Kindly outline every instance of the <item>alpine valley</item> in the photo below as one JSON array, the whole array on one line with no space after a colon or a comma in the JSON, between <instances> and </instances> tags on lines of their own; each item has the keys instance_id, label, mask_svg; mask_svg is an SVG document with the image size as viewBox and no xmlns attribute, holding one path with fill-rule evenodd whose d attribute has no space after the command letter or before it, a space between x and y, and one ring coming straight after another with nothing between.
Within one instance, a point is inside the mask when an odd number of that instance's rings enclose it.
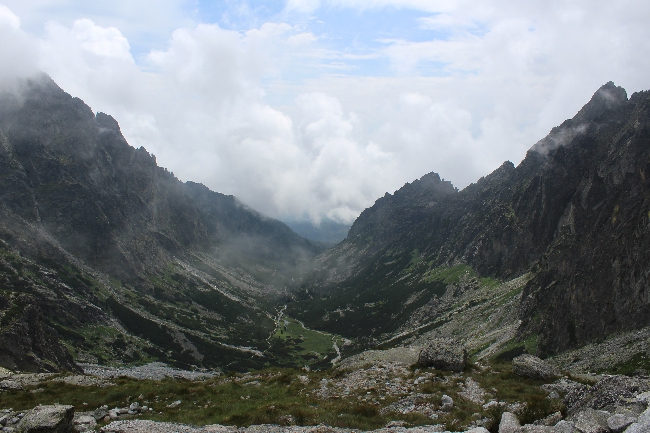
<instances>
[{"instance_id":1,"label":"alpine valley","mask_svg":"<svg viewBox=\"0 0 650 433\"><path fill-rule=\"evenodd\" d=\"M209 377L229 377L210 386L223 386L247 404L255 388L268 389L257 405L196 419L193 424L222 421L239 425L326 422L341 427L373 428L393 411L403 416L395 428L441 419L443 430L485 426L495 432L511 412L532 423L557 412L560 419L580 411L589 385L597 381L586 372L636 375L640 385L622 385L631 398L650 389L650 180L650 91L628 95L611 81L601 87L579 112L532 146L518 167L509 162L461 191L432 172L379 199L356 219L345 240L328 249L294 233L287 225L258 213L237 200L192 182L181 182L144 149L129 146L111 115L93 112L82 100L72 97L44 75L22 81L16 89L0 94L0 366L19 381L17 372L69 374L163 363ZM583 394L558 404L574 387L547 399L534 375L518 384L509 361L523 354L535 355ZM430 373L421 359L431 341L451 341L467 350L469 376ZM291 388L320 401L353 397L354 405L332 406L332 419L290 405L271 404L273 392ZM27 406L52 390L37 382L14 387ZM495 380L499 373L503 383L532 397L517 410L516 397L495 397L508 393ZM451 407L442 394L441 382L458 387ZM151 396L123 378L120 386L153 402ZM413 412L409 407L425 407L429 395L442 400L442 406ZM406 388L370 399L389 386L389 377ZM186 396L207 411L213 400ZM204 393L193 387L168 393ZM126 399L126 394L104 398L108 402ZM186 421L163 414L159 420ZM490 392L496 403L486 408ZM383 379L366 379L372 373Z\"/></svg>"}]
</instances>

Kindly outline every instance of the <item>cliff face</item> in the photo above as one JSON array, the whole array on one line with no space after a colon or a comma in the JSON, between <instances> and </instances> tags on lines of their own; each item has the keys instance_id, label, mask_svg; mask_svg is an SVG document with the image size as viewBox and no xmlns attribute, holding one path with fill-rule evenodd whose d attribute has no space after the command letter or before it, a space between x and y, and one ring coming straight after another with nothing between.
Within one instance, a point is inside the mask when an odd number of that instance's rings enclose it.
<instances>
[{"instance_id":1,"label":"cliff face","mask_svg":"<svg viewBox=\"0 0 650 433\"><path fill-rule=\"evenodd\" d=\"M548 136L533 146L518 167L508 162L491 174L459 192L433 173L380 199L354 223L346 240L318 259L320 266L301 295L303 300L295 309L298 315L303 305L318 308L327 319L331 312L354 309L351 300L358 295L369 300L365 304L389 301L394 309L413 314L412 304L433 305L446 289L431 282L430 275L440 269L460 264L469 265L479 276L505 280L530 272L532 276L522 295L520 335L539 334L539 354L551 354L621 330L650 325L647 272L649 237L650 186L647 181L650 155L650 93L637 93L628 100L625 90L610 82L600 88L574 118L553 129ZM356 336L373 329L384 338L390 337L408 317L399 314L379 315L370 308L359 308L347 317L337 317L335 322L302 316L313 323ZM308 287L318 288L318 295L310 294ZM316 298L326 298L324 307Z\"/></svg>"},{"instance_id":2,"label":"cliff face","mask_svg":"<svg viewBox=\"0 0 650 433\"><path fill-rule=\"evenodd\" d=\"M96 115L80 100L69 96L47 77L26 83L23 102L6 94L1 102L0 119L1 140L0 155L3 172L0 186L5 192L0 198L7 209L32 223L37 223L60 242L65 249L82 258L85 262L121 279L131 280L145 270L157 269L166 262L167 254L182 254L187 249L210 253L216 248L235 242L237 236L255 235L268 250L251 249L261 260L274 258L268 251L282 251L282 261L299 260L298 249L304 249L303 254L312 254L317 250L281 223L264 217L240 204L235 198L212 192L206 188L192 183L183 184L165 169L157 166L155 158L143 148L135 149L125 141L115 120L102 112Z\"/></svg>"},{"instance_id":3,"label":"cliff face","mask_svg":"<svg viewBox=\"0 0 650 433\"><path fill-rule=\"evenodd\" d=\"M552 354L588 341L600 339L616 331L635 329L650 324L650 287L648 281L650 232L650 92L635 93L627 102L622 96L622 89L615 89L610 86L602 96L602 105L610 108L597 115L589 123L580 117L584 110L572 120L571 126L580 130L567 144L550 152L543 170L526 191L531 203L551 193L561 197L556 203L554 236L544 254L533 269L534 276L524 291L521 317L524 321L524 331L540 333L540 350L542 354Z\"/></svg>"},{"instance_id":4,"label":"cliff face","mask_svg":"<svg viewBox=\"0 0 650 433\"><path fill-rule=\"evenodd\" d=\"M269 317L276 285L289 282L295 269L320 251L280 222L257 213L231 197L211 191L202 185L180 182L171 172L157 166L155 158L143 148L135 149L126 142L115 119L103 113L94 114L88 106L64 92L47 75L23 82L22 92L0 94L0 253L10 258L0 280L7 279L3 289L10 298L25 292L43 305L45 323L58 330L78 359L156 359L208 366L232 364L251 357L250 349L237 349L262 344L273 324ZM88 344L97 325L113 329L103 349L94 349ZM94 311L90 317L77 318L72 304ZM53 360L54 364L69 369L69 364ZM1 329L0 334L9 335L8 327ZM47 281L48 275L58 282Z\"/></svg>"},{"instance_id":5,"label":"cliff face","mask_svg":"<svg viewBox=\"0 0 650 433\"><path fill-rule=\"evenodd\" d=\"M183 366L250 368L290 361L284 346L268 342L275 328L276 302L288 300L278 291L309 266L318 250L283 224L251 210L231 196L216 193L199 184L180 182L145 150L128 146L112 116L93 113L83 102L65 93L47 77L27 81L21 94L0 94L0 344L13 349L0 357L0 365L29 370L75 369L71 359L94 362L161 360ZM432 330L452 328L453 316L473 309L490 321L490 309L508 304L508 321L515 323L515 298L520 322L517 339L532 336L539 354L550 355L617 332L650 325L650 290L648 286L650 230L650 92L635 93L628 101L625 91L610 82L598 90L582 110L533 146L518 167L509 162L460 192L433 172L380 199L354 222L345 241L318 256L284 312L313 327L356 339L359 347L416 337ZM500 297L490 299L490 290L518 276L515 283L499 286ZM488 335L475 340L488 345Z\"/></svg>"}]
</instances>

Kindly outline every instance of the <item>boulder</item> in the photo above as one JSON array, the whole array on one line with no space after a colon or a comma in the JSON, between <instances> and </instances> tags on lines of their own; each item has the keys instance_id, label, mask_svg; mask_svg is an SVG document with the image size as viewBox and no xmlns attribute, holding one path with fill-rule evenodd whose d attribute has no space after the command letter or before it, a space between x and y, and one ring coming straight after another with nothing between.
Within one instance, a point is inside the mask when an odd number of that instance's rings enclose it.
<instances>
[{"instance_id":1,"label":"boulder","mask_svg":"<svg viewBox=\"0 0 650 433\"><path fill-rule=\"evenodd\" d=\"M42 406L38 406L27 412L18 425L16 429L16 433L68 433L73 431L72 423L74 415L74 407L67 405L46 405Z\"/></svg>"},{"instance_id":2,"label":"boulder","mask_svg":"<svg viewBox=\"0 0 650 433\"><path fill-rule=\"evenodd\" d=\"M463 345L457 341L449 338L439 338L430 340L422 349L419 355L418 364L424 367L432 367L440 370L453 371L463 371L465 367L467 358L467 351Z\"/></svg>"},{"instance_id":3,"label":"boulder","mask_svg":"<svg viewBox=\"0 0 650 433\"><path fill-rule=\"evenodd\" d=\"M101 420L109 414L108 410L108 406L104 405L91 412L91 416L93 416L97 422Z\"/></svg>"},{"instance_id":4,"label":"boulder","mask_svg":"<svg viewBox=\"0 0 650 433\"><path fill-rule=\"evenodd\" d=\"M638 411L638 409L645 409L646 404L641 402L637 401L636 396L642 393L650 390L650 380L618 375L603 378L591 387L575 390L566 395L564 402L567 408L569 415L579 412L587 408L597 409L610 410L616 407L622 408L628 408L633 411Z\"/></svg>"},{"instance_id":5,"label":"boulder","mask_svg":"<svg viewBox=\"0 0 650 433\"><path fill-rule=\"evenodd\" d=\"M558 371L546 362L535 356L527 354L523 354L513 359L512 364L514 373L521 376L541 380L547 380L559 375Z\"/></svg>"},{"instance_id":6,"label":"boulder","mask_svg":"<svg viewBox=\"0 0 650 433\"><path fill-rule=\"evenodd\" d=\"M559 421L561 421L563 417L561 413L559 411L552 414L551 414L544 418L537 420L532 423L535 425L548 426L552 426L556 425Z\"/></svg>"},{"instance_id":7,"label":"boulder","mask_svg":"<svg viewBox=\"0 0 650 433\"><path fill-rule=\"evenodd\" d=\"M559 422L554 426L555 433L573 433L577 430L575 430L575 425L574 423L570 421L563 420Z\"/></svg>"},{"instance_id":8,"label":"boulder","mask_svg":"<svg viewBox=\"0 0 650 433\"><path fill-rule=\"evenodd\" d=\"M453 407L453 399L444 393L441 400L441 410L444 411L451 411Z\"/></svg>"},{"instance_id":9,"label":"boulder","mask_svg":"<svg viewBox=\"0 0 650 433\"><path fill-rule=\"evenodd\" d=\"M589 408L574 415L571 419L575 424L576 429L583 433L609 433L610 429L607 422L610 415L608 412Z\"/></svg>"},{"instance_id":10,"label":"boulder","mask_svg":"<svg viewBox=\"0 0 650 433\"><path fill-rule=\"evenodd\" d=\"M607 424L610 429L613 433L620 433L624 431L628 427L636 421L636 419L632 417L626 416L622 414L615 414L607 419Z\"/></svg>"},{"instance_id":11,"label":"boulder","mask_svg":"<svg viewBox=\"0 0 650 433\"><path fill-rule=\"evenodd\" d=\"M633 423L623 432L626 433L648 433L649 430L650 432L650 425L646 425L639 423Z\"/></svg>"},{"instance_id":12,"label":"boulder","mask_svg":"<svg viewBox=\"0 0 650 433\"><path fill-rule=\"evenodd\" d=\"M517 416L510 412L503 412L500 423L498 433L517 433L521 426L520 422Z\"/></svg>"},{"instance_id":13,"label":"boulder","mask_svg":"<svg viewBox=\"0 0 650 433\"><path fill-rule=\"evenodd\" d=\"M649 408L639 415L638 419L638 423L650 426L650 406Z\"/></svg>"},{"instance_id":14,"label":"boulder","mask_svg":"<svg viewBox=\"0 0 650 433\"><path fill-rule=\"evenodd\" d=\"M82 415L84 416L74 417L73 422L74 428L76 432L83 432L94 431L96 426L97 426L97 422L93 416L87 415Z\"/></svg>"},{"instance_id":15,"label":"boulder","mask_svg":"<svg viewBox=\"0 0 650 433\"><path fill-rule=\"evenodd\" d=\"M650 391L646 391L641 393L636 396L636 400L647 404L650 403Z\"/></svg>"}]
</instances>

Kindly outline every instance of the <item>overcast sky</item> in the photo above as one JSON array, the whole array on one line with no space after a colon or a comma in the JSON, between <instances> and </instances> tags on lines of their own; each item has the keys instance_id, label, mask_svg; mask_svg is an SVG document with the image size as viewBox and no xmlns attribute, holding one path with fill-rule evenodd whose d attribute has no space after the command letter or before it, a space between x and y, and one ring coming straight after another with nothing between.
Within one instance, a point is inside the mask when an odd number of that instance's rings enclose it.
<instances>
[{"instance_id":1,"label":"overcast sky","mask_svg":"<svg viewBox=\"0 0 650 433\"><path fill-rule=\"evenodd\" d=\"M135 0L92 1L60 0L0 0L0 81L41 70L49 74L65 91L84 100L94 110L115 116L131 146L143 146L157 157L158 163L174 172L180 179L201 182L219 192L234 195L261 212L282 219L330 218L348 223L383 194L434 170L461 189L509 160L518 164L532 145L562 121L573 116L601 85L611 80L631 93L650 88L650 3L637 0L514 1L390 0L296 0L279 1Z\"/></svg>"}]
</instances>

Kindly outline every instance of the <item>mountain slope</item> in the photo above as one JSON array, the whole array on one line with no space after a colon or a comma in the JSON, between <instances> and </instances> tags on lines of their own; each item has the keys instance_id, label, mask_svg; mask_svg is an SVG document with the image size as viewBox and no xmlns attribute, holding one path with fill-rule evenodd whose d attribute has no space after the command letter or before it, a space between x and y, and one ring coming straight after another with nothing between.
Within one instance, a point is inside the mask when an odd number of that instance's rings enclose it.
<instances>
[{"instance_id":1,"label":"mountain slope","mask_svg":"<svg viewBox=\"0 0 650 433\"><path fill-rule=\"evenodd\" d=\"M114 118L102 113L95 114L82 101L67 94L46 76L24 81L22 92L0 94L0 234L3 269L0 279L5 298L13 299L23 292L44 314L44 330L56 329L77 359L106 361L155 359L213 367L270 362L260 355L267 345L265 340L274 328L272 298L278 293L274 287L289 284L293 271L320 250L279 222L265 217L238 202L234 197L216 193L199 184L180 182L144 149L133 149L124 139ZM12 309L7 303L0 335L15 321L7 312Z\"/></svg>"},{"instance_id":2,"label":"mountain slope","mask_svg":"<svg viewBox=\"0 0 650 433\"><path fill-rule=\"evenodd\" d=\"M290 311L311 325L373 343L386 341L403 332L435 321L437 307L452 285L457 283L456 271L475 273L488 285L532 272L521 299L519 336L534 335L539 343L537 350L542 355L556 353L618 331L650 325L646 262L650 239L648 229L650 187L647 180L650 151L650 93L641 91L628 100L625 90L610 82L600 88L574 118L553 129L548 136L533 146L517 168L508 161L491 174L459 192L432 173L380 199L358 217L345 241L318 257L319 268L309 276Z\"/></svg>"}]
</instances>

